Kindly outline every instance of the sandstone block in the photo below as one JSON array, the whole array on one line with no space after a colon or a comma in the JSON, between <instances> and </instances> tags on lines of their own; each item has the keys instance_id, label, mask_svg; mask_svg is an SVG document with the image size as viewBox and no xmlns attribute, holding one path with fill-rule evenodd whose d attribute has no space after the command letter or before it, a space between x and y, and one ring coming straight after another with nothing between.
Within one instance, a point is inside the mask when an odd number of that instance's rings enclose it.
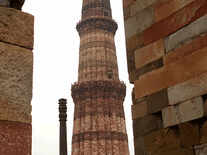
<instances>
[{"instance_id":1,"label":"sandstone block","mask_svg":"<svg viewBox=\"0 0 207 155\"><path fill-rule=\"evenodd\" d=\"M140 12L134 16L130 18L125 21L125 33L126 39L133 37L134 35L139 34L144 30L146 29L155 23L154 11L154 7L152 6Z\"/></svg>"},{"instance_id":2,"label":"sandstone block","mask_svg":"<svg viewBox=\"0 0 207 155\"><path fill-rule=\"evenodd\" d=\"M0 34L0 41L8 43L13 44L24 47L29 49L33 49L34 23L34 17L31 15L11 8L1 7L0 8L0 17L1 21L0 28L1 33Z\"/></svg>"},{"instance_id":3,"label":"sandstone block","mask_svg":"<svg viewBox=\"0 0 207 155\"><path fill-rule=\"evenodd\" d=\"M207 5L206 0L197 0L187 5L183 8L174 13L162 20L161 20L144 31L144 39L145 45L147 45L157 40L170 34L186 25L207 14L207 8L206 10Z\"/></svg>"},{"instance_id":4,"label":"sandstone block","mask_svg":"<svg viewBox=\"0 0 207 155\"><path fill-rule=\"evenodd\" d=\"M163 90L156 92L152 94L147 97L147 102L150 115L151 113L155 113L161 111L162 109L163 108L168 106L169 104L168 105L168 100L167 89L163 89Z\"/></svg>"},{"instance_id":5,"label":"sandstone block","mask_svg":"<svg viewBox=\"0 0 207 155\"><path fill-rule=\"evenodd\" d=\"M182 144L183 146L188 147L193 146L199 144L199 125L197 124L195 124L189 122L185 123L179 124L179 130L181 138Z\"/></svg>"},{"instance_id":6,"label":"sandstone block","mask_svg":"<svg viewBox=\"0 0 207 155\"><path fill-rule=\"evenodd\" d=\"M207 143L205 144L194 146L195 151L196 155L206 155L207 153Z\"/></svg>"},{"instance_id":7,"label":"sandstone block","mask_svg":"<svg viewBox=\"0 0 207 155\"><path fill-rule=\"evenodd\" d=\"M203 34L203 33L207 33L207 26L206 28L207 22L207 15L206 15L202 17L193 22L185 27L174 33L166 37L165 36L164 43L166 51L166 53L168 53L186 44Z\"/></svg>"},{"instance_id":8,"label":"sandstone block","mask_svg":"<svg viewBox=\"0 0 207 155\"><path fill-rule=\"evenodd\" d=\"M147 116L133 120L133 129L134 135L135 137L139 137L154 131L158 130L162 128L162 120L161 116L153 115L147 115Z\"/></svg>"},{"instance_id":9,"label":"sandstone block","mask_svg":"<svg viewBox=\"0 0 207 155\"><path fill-rule=\"evenodd\" d=\"M145 65L158 59L163 57L165 55L165 51L163 41L162 39L159 40L151 44L139 49L135 51L135 65L137 69Z\"/></svg>"},{"instance_id":10,"label":"sandstone block","mask_svg":"<svg viewBox=\"0 0 207 155\"><path fill-rule=\"evenodd\" d=\"M172 105L174 105L183 101L200 96L206 94L207 94L207 72L203 74L202 74L191 79L187 81L181 83L174 86L172 86L167 89L168 91L169 104Z\"/></svg>"},{"instance_id":11,"label":"sandstone block","mask_svg":"<svg viewBox=\"0 0 207 155\"><path fill-rule=\"evenodd\" d=\"M124 17L124 21L131 17L130 14L130 7L126 7L123 11Z\"/></svg>"},{"instance_id":12,"label":"sandstone block","mask_svg":"<svg viewBox=\"0 0 207 155\"><path fill-rule=\"evenodd\" d=\"M134 137L134 144L135 148L134 146L135 150L135 155L145 155L145 148L144 141L144 137Z\"/></svg>"},{"instance_id":13,"label":"sandstone block","mask_svg":"<svg viewBox=\"0 0 207 155\"><path fill-rule=\"evenodd\" d=\"M207 121L206 121L201 125L200 134L200 142L201 144L206 143L207 143Z\"/></svg>"},{"instance_id":14,"label":"sandstone block","mask_svg":"<svg viewBox=\"0 0 207 155\"><path fill-rule=\"evenodd\" d=\"M147 102L145 101L140 103L139 103L131 106L132 110L131 108L132 112L132 118L133 120L138 118L146 116L148 113L148 109Z\"/></svg>"},{"instance_id":15,"label":"sandstone block","mask_svg":"<svg viewBox=\"0 0 207 155\"><path fill-rule=\"evenodd\" d=\"M133 69L135 70L129 72L129 80L131 84L135 83L133 82L139 79L139 74L138 70L137 70Z\"/></svg>"},{"instance_id":16,"label":"sandstone block","mask_svg":"<svg viewBox=\"0 0 207 155\"><path fill-rule=\"evenodd\" d=\"M177 84L204 73L207 71L207 48L204 48L183 58L168 64L163 67L156 70L150 72L144 75L139 77L139 80L135 81L135 98L139 98L153 93L163 89Z\"/></svg>"},{"instance_id":17,"label":"sandstone block","mask_svg":"<svg viewBox=\"0 0 207 155\"><path fill-rule=\"evenodd\" d=\"M196 97L198 98L191 99L174 106L167 107L162 109L163 126L166 127L164 128L176 125L180 123L182 123L193 120L203 117L203 102L204 102L202 98L200 97Z\"/></svg>"},{"instance_id":18,"label":"sandstone block","mask_svg":"<svg viewBox=\"0 0 207 155\"><path fill-rule=\"evenodd\" d=\"M136 0L123 0L123 7L124 9L135 1Z\"/></svg>"},{"instance_id":19,"label":"sandstone block","mask_svg":"<svg viewBox=\"0 0 207 155\"><path fill-rule=\"evenodd\" d=\"M145 147L146 155L151 155L158 154L181 147L181 139L179 135L179 131L176 129L172 129L166 128L168 129L164 129L153 132L148 134L144 137L145 139Z\"/></svg>"},{"instance_id":20,"label":"sandstone block","mask_svg":"<svg viewBox=\"0 0 207 155\"><path fill-rule=\"evenodd\" d=\"M132 94L132 100L133 104L137 104L142 102L146 102L147 101L147 97L143 97L138 99L135 99L135 94L134 89L133 87Z\"/></svg>"},{"instance_id":21,"label":"sandstone block","mask_svg":"<svg viewBox=\"0 0 207 155\"><path fill-rule=\"evenodd\" d=\"M159 155L194 155L194 151L187 148L180 148L172 150L165 152L164 152Z\"/></svg>"},{"instance_id":22,"label":"sandstone block","mask_svg":"<svg viewBox=\"0 0 207 155\"><path fill-rule=\"evenodd\" d=\"M32 135L32 128L31 124L27 123L18 123L14 122L0 121L0 145L1 143L0 150L0 154L3 155L31 155L31 151Z\"/></svg>"},{"instance_id":23,"label":"sandstone block","mask_svg":"<svg viewBox=\"0 0 207 155\"><path fill-rule=\"evenodd\" d=\"M159 7L160 8L155 8L155 10L156 22L157 22L165 18L178 10L182 8L193 1L195 0L172 0Z\"/></svg>"},{"instance_id":24,"label":"sandstone block","mask_svg":"<svg viewBox=\"0 0 207 155\"><path fill-rule=\"evenodd\" d=\"M131 16L133 16L141 11L145 9L151 5L155 3L156 0L138 0L134 2L130 7L131 12Z\"/></svg>"},{"instance_id":25,"label":"sandstone block","mask_svg":"<svg viewBox=\"0 0 207 155\"><path fill-rule=\"evenodd\" d=\"M143 33L139 33L141 34L136 34L136 35L126 40L126 46L127 50L135 50L140 48L144 46L144 44Z\"/></svg>"},{"instance_id":26,"label":"sandstone block","mask_svg":"<svg viewBox=\"0 0 207 155\"><path fill-rule=\"evenodd\" d=\"M188 43L173 51L169 53L163 57L163 62L165 66L166 64L174 61L181 58L186 56L196 51L205 47L207 47L207 34L204 35Z\"/></svg>"},{"instance_id":27,"label":"sandstone block","mask_svg":"<svg viewBox=\"0 0 207 155\"><path fill-rule=\"evenodd\" d=\"M3 43L0 42L0 78L1 83L0 92L0 120L4 120L20 122L31 123L31 110L32 88L33 63L33 55L32 51L27 49L12 45Z\"/></svg>"}]
</instances>

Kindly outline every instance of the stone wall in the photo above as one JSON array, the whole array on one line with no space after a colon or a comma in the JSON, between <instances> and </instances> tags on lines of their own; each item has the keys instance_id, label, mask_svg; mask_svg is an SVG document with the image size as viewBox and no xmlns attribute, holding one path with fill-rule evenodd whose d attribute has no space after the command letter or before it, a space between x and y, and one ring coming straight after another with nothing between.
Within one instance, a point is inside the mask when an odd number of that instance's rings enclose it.
<instances>
[{"instance_id":1,"label":"stone wall","mask_svg":"<svg viewBox=\"0 0 207 155\"><path fill-rule=\"evenodd\" d=\"M33 52L32 54L33 45L34 17L31 15L20 11L24 1L20 0L0 0L0 145L0 155L31 155L32 128L31 123L32 122L31 111L32 87L33 65Z\"/></svg>"},{"instance_id":2,"label":"stone wall","mask_svg":"<svg viewBox=\"0 0 207 155\"><path fill-rule=\"evenodd\" d=\"M127 53L128 70L130 83L134 84L134 88L132 92L132 114L134 135L135 155L180 155L182 154L195 155L207 154L207 62L207 0L123 0L125 30Z\"/></svg>"}]
</instances>

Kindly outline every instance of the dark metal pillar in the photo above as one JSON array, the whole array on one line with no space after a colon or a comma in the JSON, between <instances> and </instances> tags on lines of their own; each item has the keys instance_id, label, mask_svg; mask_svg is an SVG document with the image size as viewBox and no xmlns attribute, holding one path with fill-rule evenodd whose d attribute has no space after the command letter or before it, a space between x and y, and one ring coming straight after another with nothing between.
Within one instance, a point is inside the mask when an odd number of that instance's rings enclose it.
<instances>
[{"instance_id":1,"label":"dark metal pillar","mask_svg":"<svg viewBox=\"0 0 207 155\"><path fill-rule=\"evenodd\" d=\"M67 105L67 100L65 99L59 99L59 110L60 114L59 112L60 129L60 155L67 155L67 134L66 129L67 113L67 108L66 103Z\"/></svg>"}]
</instances>

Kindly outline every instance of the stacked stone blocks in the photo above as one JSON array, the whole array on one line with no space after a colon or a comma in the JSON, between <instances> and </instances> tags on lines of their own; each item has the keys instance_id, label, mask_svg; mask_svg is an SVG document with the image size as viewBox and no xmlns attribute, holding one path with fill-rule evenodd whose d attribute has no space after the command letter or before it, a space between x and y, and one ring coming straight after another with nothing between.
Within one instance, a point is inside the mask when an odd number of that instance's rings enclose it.
<instances>
[{"instance_id":1,"label":"stacked stone blocks","mask_svg":"<svg viewBox=\"0 0 207 155\"><path fill-rule=\"evenodd\" d=\"M32 128L31 124L32 120L31 113L32 86L33 64L33 52L32 54L33 44L34 18L32 15L19 11L24 1L22 1L21 5L16 1L6 1L2 0L4 1L0 1L0 21L1 19L0 28L0 82L1 80L0 94L0 154L5 155L26 155L31 154Z\"/></svg>"},{"instance_id":2,"label":"stacked stone blocks","mask_svg":"<svg viewBox=\"0 0 207 155\"><path fill-rule=\"evenodd\" d=\"M132 114L134 135L135 155L169 155L174 154L179 155L184 154L195 155L207 154L207 140L206 136L207 132L206 127L207 121L206 117L207 103L207 45L207 26L207 1L205 0L127 0L123 0L125 27L129 80L134 86L132 93Z\"/></svg>"}]
</instances>

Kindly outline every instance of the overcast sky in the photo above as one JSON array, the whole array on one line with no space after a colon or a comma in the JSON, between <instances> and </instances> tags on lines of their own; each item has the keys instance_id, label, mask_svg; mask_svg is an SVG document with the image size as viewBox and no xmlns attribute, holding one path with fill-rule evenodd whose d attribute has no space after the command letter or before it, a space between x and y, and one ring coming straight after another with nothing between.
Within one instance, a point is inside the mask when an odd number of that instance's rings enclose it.
<instances>
[{"instance_id":1,"label":"overcast sky","mask_svg":"<svg viewBox=\"0 0 207 155\"><path fill-rule=\"evenodd\" d=\"M79 36L75 28L77 23L81 18L82 0L26 0L22 10L35 16L35 30L34 59L33 89L32 110L33 119L32 124L33 125L32 150L33 155L59 155L59 140L58 99L63 98L67 98L68 116L67 126L68 140L68 155L71 155L71 145L73 121L74 104L71 97L71 93L70 89L72 84L77 81L78 71ZM131 95L132 85L129 84L128 79L125 44L123 19L122 0L111 0L112 14L113 18L117 22L119 27L115 36L116 49L117 53L120 80L123 80L127 85L127 93L124 104L130 151L131 155L134 155L133 138L131 115Z\"/></svg>"}]
</instances>

